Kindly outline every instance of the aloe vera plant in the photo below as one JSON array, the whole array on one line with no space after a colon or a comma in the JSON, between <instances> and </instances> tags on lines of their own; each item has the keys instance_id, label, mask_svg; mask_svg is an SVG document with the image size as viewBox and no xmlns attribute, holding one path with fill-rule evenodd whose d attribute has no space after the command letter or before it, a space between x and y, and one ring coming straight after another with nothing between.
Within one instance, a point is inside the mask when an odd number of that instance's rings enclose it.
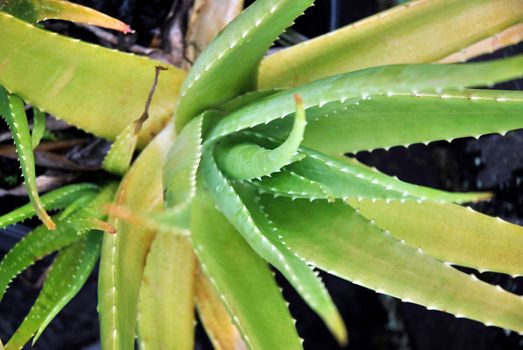
<instances>
[{"instance_id":1,"label":"aloe vera plant","mask_svg":"<svg viewBox=\"0 0 523 350\"><path fill-rule=\"evenodd\" d=\"M452 193L406 183L347 157L345 153L508 131L523 127L523 92L477 89L523 76L523 56L481 63L451 64L506 45L489 38L522 30L523 0L415 0L308 42L264 56L277 38L314 0L257 0L221 31L187 71L165 64L159 77L159 62L86 44L36 28L30 23L45 18L36 1L19 2L37 14L30 16L8 2L0 2L0 112L11 126L32 204L0 217L0 225L8 225L36 214L46 223L21 240L0 263L0 296L19 272L46 254L60 250L38 300L25 321L6 344L6 349L20 349L34 334L36 339L54 316L80 288L101 253L99 292L102 349L133 349L136 334L141 349L193 349L195 308L216 349L302 349L302 342L270 267L277 269L324 322L341 344L348 340L344 322L315 269L322 270L381 293L491 325L523 333L523 298L454 269L455 265L522 276L523 228L459 205L491 198L489 193ZM30 152L39 139L37 130L30 134L21 99L97 136L115 140L104 163L106 170L123 176L119 185L73 185L39 197L34 191L34 163ZM64 208L53 220L45 212ZM23 73L32 76L31 81L19 78ZM142 151L131 163L135 149ZM230 8L239 8L237 1L231 1ZM81 21L85 18L56 17Z\"/></svg>"}]
</instances>

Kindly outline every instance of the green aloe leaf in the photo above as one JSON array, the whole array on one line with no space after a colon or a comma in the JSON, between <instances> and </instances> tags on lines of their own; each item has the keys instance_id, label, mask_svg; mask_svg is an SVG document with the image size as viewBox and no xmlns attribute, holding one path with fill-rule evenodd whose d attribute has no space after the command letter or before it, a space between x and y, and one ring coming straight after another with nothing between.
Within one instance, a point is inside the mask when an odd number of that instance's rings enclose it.
<instances>
[{"instance_id":1,"label":"green aloe leaf","mask_svg":"<svg viewBox=\"0 0 523 350\"><path fill-rule=\"evenodd\" d=\"M428 200L444 202L471 202L490 198L492 194L475 192L465 193L454 193L406 183L358 163L342 159L338 160L309 149L303 148L303 152L309 156L301 162L288 167L293 171L306 178L323 184L334 197L344 199L348 198L395 199L404 199L409 198L421 201Z\"/></svg>"},{"instance_id":2,"label":"green aloe leaf","mask_svg":"<svg viewBox=\"0 0 523 350\"><path fill-rule=\"evenodd\" d=\"M263 177L279 171L283 167L291 163L302 159L304 156L297 152L303 139L306 123L305 112L303 102L296 94L296 111L293 124L292 129L285 141L274 149L268 149L249 142L235 141L230 140L221 144L217 150L217 161L221 169L231 177L240 180L246 180Z\"/></svg>"},{"instance_id":3,"label":"green aloe leaf","mask_svg":"<svg viewBox=\"0 0 523 350\"><path fill-rule=\"evenodd\" d=\"M332 200L336 198L329 188L322 183L314 181L306 177L302 176L288 168L281 169L281 171L263 179L250 181L260 192L267 193L274 196L285 196L293 199L302 198L313 200L319 199Z\"/></svg>"},{"instance_id":4,"label":"green aloe leaf","mask_svg":"<svg viewBox=\"0 0 523 350\"><path fill-rule=\"evenodd\" d=\"M445 89L461 88L469 86L487 85L521 76L523 72L523 56L516 56L511 58L481 63L468 64L436 65L421 64L417 65L396 65L371 68L327 78L293 89L287 90L268 97L258 102L250 104L234 112L222 119L210 133L207 142L212 142L232 133L283 118L294 113L293 94L299 94L303 99L306 109L314 107L320 108L331 103L357 103L379 95L410 94L441 92Z\"/></svg>"},{"instance_id":5,"label":"green aloe leaf","mask_svg":"<svg viewBox=\"0 0 523 350\"><path fill-rule=\"evenodd\" d=\"M473 276L464 274L424 253L420 250L402 243L366 219L349 206L341 202L329 203L322 201L309 202L305 200L297 200L293 202L285 198L274 199L268 196L262 196L262 202L267 213L288 247L302 256L314 265L331 273L368 288L434 309L448 312L460 317L467 317L484 323L510 329L519 332L523 332L523 298L478 280Z\"/></svg>"},{"instance_id":6,"label":"green aloe leaf","mask_svg":"<svg viewBox=\"0 0 523 350\"><path fill-rule=\"evenodd\" d=\"M503 135L508 131L520 128L523 124L523 93L519 91L467 90L462 91L446 90L439 93L394 94L374 96L370 99L360 101L332 104L319 108L308 110L308 127L305 133L303 145L333 156L338 156L348 152L355 152L380 148L387 148L398 145L407 146L414 143L426 143L439 140L452 140L457 137L472 136L478 137L488 133L499 133ZM291 126L291 121L286 118L262 127L259 131L282 139Z\"/></svg>"},{"instance_id":7,"label":"green aloe leaf","mask_svg":"<svg viewBox=\"0 0 523 350\"><path fill-rule=\"evenodd\" d=\"M523 228L495 218L476 212L471 209L452 204L434 203L418 203L410 201L401 202L393 201L386 203L382 201L371 202L366 200L358 201L350 200L350 204L369 220L374 220L377 225L390 233L398 239L404 240L408 245L422 249L428 254L444 261L481 270L494 271L518 276L523 275L522 259L523 253L519 247L523 247Z\"/></svg>"},{"instance_id":8,"label":"green aloe leaf","mask_svg":"<svg viewBox=\"0 0 523 350\"><path fill-rule=\"evenodd\" d=\"M307 264L303 258L294 252L290 251L281 240L275 227L270 219L265 213L263 209L263 205L258 201L257 195L251 188L244 186L234 186L237 192L248 210L250 216L258 228L268 240L272 243L275 248L279 249L281 255L278 262L268 261L278 268L308 305L319 315L336 338L340 344L346 344L348 339L346 327L336 307L323 283L316 272ZM229 221L234 225L235 221Z\"/></svg>"},{"instance_id":9,"label":"green aloe leaf","mask_svg":"<svg viewBox=\"0 0 523 350\"><path fill-rule=\"evenodd\" d=\"M98 259L100 253L101 239L101 233L93 231L78 241L65 248L58 254L49 271L42 289L39 295L25 319L9 340L5 347L6 350L16 350L21 349L34 334L33 345L47 326L52 320L62 309L78 292L84 284L94 267Z\"/></svg>"},{"instance_id":10,"label":"green aloe leaf","mask_svg":"<svg viewBox=\"0 0 523 350\"><path fill-rule=\"evenodd\" d=\"M294 327L293 321L271 271L266 263L249 246L241 236L214 207L211 197L203 189L199 189L192 206L191 230L194 247L201 264L203 270L208 277L231 316L232 320L241 333L244 341L250 349L256 350L289 349L302 349L301 342ZM253 307L253 305L263 305L263 307Z\"/></svg>"},{"instance_id":11,"label":"green aloe leaf","mask_svg":"<svg viewBox=\"0 0 523 350\"><path fill-rule=\"evenodd\" d=\"M130 166L134 152L136 148L138 137L137 127L135 121L124 128L124 129L116 138L103 161L103 169L109 172L120 176L124 175Z\"/></svg>"},{"instance_id":12,"label":"green aloe leaf","mask_svg":"<svg viewBox=\"0 0 523 350\"><path fill-rule=\"evenodd\" d=\"M218 107L224 114L228 114L249 104L255 102L264 98L275 94L276 93L283 91L283 89L269 89L267 90L260 90L248 92L232 99L222 105Z\"/></svg>"},{"instance_id":13,"label":"green aloe leaf","mask_svg":"<svg viewBox=\"0 0 523 350\"><path fill-rule=\"evenodd\" d=\"M205 110L218 106L244 92L254 90L258 65L268 49L276 39L292 22L298 16L313 3L313 0L258 0L241 13L237 18L230 23L199 57L193 66L182 86L180 98L176 111L176 127L178 131L191 119Z\"/></svg>"},{"instance_id":14,"label":"green aloe leaf","mask_svg":"<svg viewBox=\"0 0 523 350\"><path fill-rule=\"evenodd\" d=\"M57 226L55 230L50 230L43 226L39 226L24 237L6 254L0 262L0 301L2 298L11 280L17 276L21 271L30 266L36 261L84 237L87 232L93 229L99 229L100 224L96 220L104 217L102 209L112 198L116 189L114 185L107 185L98 196L87 205L74 213L74 216L66 217L58 217L56 220Z\"/></svg>"},{"instance_id":15,"label":"green aloe leaf","mask_svg":"<svg viewBox=\"0 0 523 350\"><path fill-rule=\"evenodd\" d=\"M310 268L297 256L288 250L285 246L273 232L270 222L263 214L257 203L252 201L254 193L247 188L232 185L226 177L221 173L213 159L210 150L206 150L203 155L201 169L205 184L219 209L244 238L254 251L274 266L283 274L312 309L318 312L322 318L337 337L342 344L346 341L346 331L342 320L326 289Z\"/></svg>"},{"instance_id":16,"label":"green aloe leaf","mask_svg":"<svg viewBox=\"0 0 523 350\"><path fill-rule=\"evenodd\" d=\"M491 198L491 193L479 193L475 192L465 193L453 193L407 183L368 167L352 159L342 157L334 158L301 146L300 153L307 156L301 160L286 167L280 172L259 180L255 180L251 183L261 190L275 196L284 196L292 198L305 198L310 200L321 199L332 200L336 198L346 200L350 198L354 199L373 199L398 200L413 199L419 201L428 200L442 202L455 202L459 203L470 202ZM272 140L258 133L244 132L253 139L269 144Z\"/></svg>"},{"instance_id":17,"label":"green aloe leaf","mask_svg":"<svg viewBox=\"0 0 523 350\"><path fill-rule=\"evenodd\" d=\"M196 193L196 174L200 161L202 150L202 141L203 125L205 114L192 120L181 132L177 137L167 156L166 162L163 168L163 185L165 188L165 196L166 206L169 208L180 206L188 205Z\"/></svg>"},{"instance_id":18,"label":"green aloe leaf","mask_svg":"<svg viewBox=\"0 0 523 350\"><path fill-rule=\"evenodd\" d=\"M0 86L0 113L6 122L11 132L15 144L27 194L34 208L37 215L47 228L52 230L56 228L56 225L47 213L40 199L36 185L36 174L32 143L26 114L24 102L17 96L8 94L4 88Z\"/></svg>"},{"instance_id":19,"label":"green aloe leaf","mask_svg":"<svg viewBox=\"0 0 523 350\"><path fill-rule=\"evenodd\" d=\"M157 231L145 225L139 225L121 220L115 217L110 217L111 223L115 226L118 233L114 235L105 235L102 247L98 292L99 300L100 326L102 347L106 349L116 349L127 350L133 347L135 336L138 303L144 268L147 253ZM167 128L157 135L140 154L122 180L113 205L124 207L134 212L145 216L164 207L163 199L162 170L167 154L175 138L174 125L170 124Z\"/></svg>"},{"instance_id":20,"label":"green aloe leaf","mask_svg":"<svg viewBox=\"0 0 523 350\"><path fill-rule=\"evenodd\" d=\"M123 53L81 42L34 27L5 13L0 12L0 55L2 62L0 69L0 83L9 91L18 95L28 102L58 118L98 136L113 139L143 111L143 102L147 97L151 80L159 62L146 58ZM170 65L167 71L162 73L150 110L150 117L142 129L139 145L142 145L164 126L166 120L172 117L178 89L185 76L185 72ZM20 79L20 76L30 76L32 79Z\"/></svg>"},{"instance_id":21,"label":"green aloe leaf","mask_svg":"<svg viewBox=\"0 0 523 350\"><path fill-rule=\"evenodd\" d=\"M195 293L194 289L196 266L196 260L191 243L188 238L172 231L158 233L151 246L147 259L140 291L138 322L139 343L141 349L171 349L194 350L194 328L195 320L194 313Z\"/></svg>"},{"instance_id":22,"label":"green aloe leaf","mask_svg":"<svg viewBox=\"0 0 523 350\"><path fill-rule=\"evenodd\" d=\"M86 183L84 184L79 184L67 185L41 196L41 200L44 207L48 211L65 208L88 193L94 193L99 190L98 186ZM33 204L29 203L8 213L0 217L0 228L4 228L10 225L23 221L32 217L36 214Z\"/></svg>"},{"instance_id":23,"label":"green aloe leaf","mask_svg":"<svg viewBox=\"0 0 523 350\"><path fill-rule=\"evenodd\" d=\"M49 19L59 19L89 24L116 30L126 33L132 32L130 27L124 23L116 19L92 9L68 1L60 0L23 0L11 1L7 0L0 3L0 10L22 19L31 23L35 23Z\"/></svg>"},{"instance_id":24,"label":"green aloe leaf","mask_svg":"<svg viewBox=\"0 0 523 350\"><path fill-rule=\"evenodd\" d=\"M0 263L0 300L4 294L12 279L18 275L21 271L30 266L36 261L82 238L92 227L90 220L64 221L57 220L57 228L51 231L45 227L41 226L32 231L15 245L4 257Z\"/></svg>"},{"instance_id":25,"label":"green aloe leaf","mask_svg":"<svg viewBox=\"0 0 523 350\"><path fill-rule=\"evenodd\" d=\"M522 21L523 15L523 4L518 0L437 0L433 1L417 0L400 6L354 23L338 30L281 51L266 58L261 64L258 84L259 88L284 87L296 86L328 76L369 67L389 64L437 62L449 55L486 38L494 35Z\"/></svg>"}]
</instances>

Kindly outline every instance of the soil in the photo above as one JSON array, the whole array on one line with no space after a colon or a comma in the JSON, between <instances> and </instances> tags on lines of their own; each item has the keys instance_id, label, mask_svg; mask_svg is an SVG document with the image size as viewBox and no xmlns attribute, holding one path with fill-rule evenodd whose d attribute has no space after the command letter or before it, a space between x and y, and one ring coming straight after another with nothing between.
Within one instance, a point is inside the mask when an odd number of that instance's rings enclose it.
<instances>
[{"instance_id":1,"label":"soil","mask_svg":"<svg viewBox=\"0 0 523 350\"><path fill-rule=\"evenodd\" d=\"M357 158L405 181L447 190L460 191L487 190L495 193L494 200L474 206L479 210L490 215L498 216L515 223L523 224L523 152L523 131L513 131L504 136L488 135L477 140L468 138L448 142L435 142L427 146L416 145L356 154ZM523 349L523 337L511 332L435 311L428 311L423 307L399 301L323 273L323 278L349 328L350 340L347 349L356 350L388 349L409 350L434 350L471 349L508 350ZM79 294L48 327L34 348L43 350L98 349L98 316L96 310L97 297L96 272ZM126 50L134 43L148 48L153 38L159 36L173 2L162 0L141 1L133 0L86 0L80 2L119 18L131 24L138 33L125 39L120 37L119 47ZM294 28L308 37L314 37L332 29L375 13L393 1L348 0L337 1L318 0L316 6L308 11L306 16L299 18ZM0 305L0 337L5 340L20 323L37 295L40 279L51 259L47 258L25 272L13 284ZM310 310L282 278L278 276L293 315L297 320L298 333L305 339L305 349L340 349L318 317ZM483 280L497 284L514 293L523 294L522 278L513 279L505 275L467 270ZM50 23L54 30L97 43L97 38L91 33L74 25L59 23ZM29 228L19 225L9 229L0 238L1 255ZM19 180L16 162L0 157L1 178L11 175ZM26 201L22 197L4 197L0 204L0 212L5 212ZM197 325L196 349L212 349L201 327ZM507 56L523 52L523 44L497 52L496 56ZM507 89L523 89L522 81L515 81L498 86ZM336 1L339 11L332 15L329 4ZM88 178L102 176L91 173ZM0 182L0 188L8 185Z\"/></svg>"}]
</instances>

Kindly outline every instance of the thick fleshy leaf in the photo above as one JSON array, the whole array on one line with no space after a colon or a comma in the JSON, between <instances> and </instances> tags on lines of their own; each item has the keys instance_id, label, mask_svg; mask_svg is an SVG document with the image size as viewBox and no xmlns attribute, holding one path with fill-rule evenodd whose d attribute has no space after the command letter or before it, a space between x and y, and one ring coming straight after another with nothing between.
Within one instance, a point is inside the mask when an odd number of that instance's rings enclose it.
<instances>
[{"instance_id":1,"label":"thick fleshy leaf","mask_svg":"<svg viewBox=\"0 0 523 350\"><path fill-rule=\"evenodd\" d=\"M475 268L482 271L486 270L517 275L523 275L523 252L520 247L523 247L523 227L511 224L500 219L491 217L457 205L438 203L418 203L410 201L400 202L395 200L388 203L381 201L372 202L367 200L357 201L350 200L350 204L369 220L374 220L379 227L390 232L394 237L405 241L408 245L422 249L428 254L444 261L459 265Z\"/></svg>"},{"instance_id":2,"label":"thick fleshy leaf","mask_svg":"<svg viewBox=\"0 0 523 350\"><path fill-rule=\"evenodd\" d=\"M442 202L471 202L491 198L491 193L478 193L474 192L466 193L453 193L407 183L368 167L352 159L344 157L333 158L301 146L300 153L307 156L299 162L294 163L284 168L281 172L260 180L251 181L252 183L261 190L275 196L284 196L292 198L303 198L311 200L320 199L332 200L337 198L346 200L350 198L361 199L365 198L370 199L400 200L409 199L420 201L428 200ZM246 132L253 139L270 144L271 140L261 134Z\"/></svg>"},{"instance_id":3,"label":"thick fleshy leaf","mask_svg":"<svg viewBox=\"0 0 523 350\"><path fill-rule=\"evenodd\" d=\"M140 291L138 321L139 344L141 349L169 349L194 350L194 325L195 321L194 312L195 292L194 292L196 261L191 243L188 238L174 232L158 232L151 246L147 259Z\"/></svg>"},{"instance_id":4,"label":"thick fleshy leaf","mask_svg":"<svg viewBox=\"0 0 523 350\"><path fill-rule=\"evenodd\" d=\"M458 137L473 136L477 137L489 133L497 133L504 134L508 131L523 127L523 93L519 91L470 90L461 91L450 90L436 93L394 94L374 96L370 99L357 102L335 103L321 108L309 109L308 114L308 126L305 133L303 145L333 156L338 156L348 152L355 152L380 148L387 148L398 145L407 146L414 143L426 143L439 140L451 140ZM283 139L293 123L286 118L261 127L259 131Z\"/></svg>"},{"instance_id":5,"label":"thick fleshy leaf","mask_svg":"<svg viewBox=\"0 0 523 350\"><path fill-rule=\"evenodd\" d=\"M44 207L48 211L65 208L70 205L81 197L88 193L94 193L98 191L98 186L86 183L84 184L79 184L67 185L41 196L41 200ZM0 228L4 228L10 225L23 221L32 217L36 214L33 206L29 203L8 213L0 217Z\"/></svg>"},{"instance_id":6,"label":"thick fleshy leaf","mask_svg":"<svg viewBox=\"0 0 523 350\"><path fill-rule=\"evenodd\" d=\"M63 221L57 220L57 228L54 230L50 230L43 226L36 228L21 240L5 255L0 263L0 299L2 298L12 279L25 269L38 260L82 238L92 227L89 221L85 220Z\"/></svg>"},{"instance_id":7,"label":"thick fleshy leaf","mask_svg":"<svg viewBox=\"0 0 523 350\"><path fill-rule=\"evenodd\" d=\"M0 114L6 122L11 132L16 149L25 186L28 196L35 210L36 214L46 227L52 230L56 228L56 225L47 213L40 199L36 185L36 174L33 150L27 117L25 111L25 106L23 101L17 96L8 94L6 90L0 86Z\"/></svg>"},{"instance_id":8,"label":"thick fleshy leaf","mask_svg":"<svg viewBox=\"0 0 523 350\"><path fill-rule=\"evenodd\" d=\"M101 239L101 233L93 231L85 237L65 248L58 254L49 271L42 289L38 297L23 322L9 340L5 347L6 350L17 350L22 348L25 343L34 335L33 344L35 343L40 335L51 321L78 292L84 284L94 267L98 259L100 253Z\"/></svg>"},{"instance_id":9,"label":"thick fleshy leaf","mask_svg":"<svg viewBox=\"0 0 523 350\"><path fill-rule=\"evenodd\" d=\"M262 200L265 205L265 209L288 247L302 256L313 264L331 273L363 286L409 301L454 314L458 317L465 317L480 321L486 324L507 328L519 332L523 332L523 298L478 280L473 276L468 276L412 247L402 243L364 218L349 206L341 202L329 203L322 201L309 202L304 200L291 201L284 198L274 199L265 195Z\"/></svg>"},{"instance_id":10,"label":"thick fleshy leaf","mask_svg":"<svg viewBox=\"0 0 523 350\"><path fill-rule=\"evenodd\" d=\"M224 104L219 106L219 108L224 114L228 114L233 112L251 103L255 102L264 98L275 94L279 92L283 91L283 89L269 89L267 90L259 90L248 92L230 100Z\"/></svg>"},{"instance_id":11,"label":"thick fleshy leaf","mask_svg":"<svg viewBox=\"0 0 523 350\"><path fill-rule=\"evenodd\" d=\"M270 221L264 215L258 203L254 201L255 193L250 189L239 185L233 186L225 176L221 173L213 159L210 150L203 153L201 171L207 187L218 208L245 239L255 252L274 266L284 275L310 307L320 314L322 318L337 337L342 344L346 341L346 331L342 320L328 293L321 282L310 268L296 255L289 251L273 231Z\"/></svg>"},{"instance_id":12,"label":"thick fleshy leaf","mask_svg":"<svg viewBox=\"0 0 523 350\"><path fill-rule=\"evenodd\" d=\"M163 168L163 185L165 188L165 201L168 208L179 206L189 205L196 192L196 174L200 161L202 150L202 131L204 118L206 113L192 120L181 132L177 137L167 156L166 162Z\"/></svg>"},{"instance_id":13,"label":"thick fleshy leaf","mask_svg":"<svg viewBox=\"0 0 523 350\"><path fill-rule=\"evenodd\" d=\"M7 90L20 96L30 103L71 124L101 137L113 139L143 111L143 105L148 93L151 79L154 77L155 67L161 63L144 57L140 57L84 43L34 27L5 13L0 12L0 58L0 82ZM171 118L179 88L186 74L182 70L169 66L167 71L162 73L150 110L150 118L144 125L139 143L142 145L164 126L166 120ZM20 79L21 76L30 76L32 79Z\"/></svg>"},{"instance_id":14,"label":"thick fleshy leaf","mask_svg":"<svg viewBox=\"0 0 523 350\"><path fill-rule=\"evenodd\" d=\"M130 166L137 143L138 139L138 134L136 131L136 125L134 121L126 127L116 138L103 161L103 169L111 173L121 176L123 176Z\"/></svg>"},{"instance_id":15,"label":"thick fleshy leaf","mask_svg":"<svg viewBox=\"0 0 523 350\"><path fill-rule=\"evenodd\" d=\"M197 274L196 293L196 301L199 317L205 330L213 345L214 349L219 350L246 350L248 349L245 343L242 339L237 327L233 324L228 312L214 287L206 276L200 270Z\"/></svg>"},{"instance_id":16,"label":"thick fleshy leaf","mask_svg":"<svg viewBox=\"0 0 523 350\"><path fill-rule=\"evenodd\" d=\"M308 156L302 162L290 166L289 168L302 176L325 185L331 194L339 198L402 199L409 198L422 201L427 200L442 202L471 202L491 198L491 193L462 193L458 192L454 193L406 183L360 164L348 160L338 160L315 151L303 148L304 153Z\"/></svg>"},{"instance_id":17,"label":"thick fleshy leaf","mask_svg":"<svg viewBox=\"0 0 523 350\"><path fill-rule=\"evenodd\" d=\"M300 145L303 139L306 124L306 120L303 102L299 96L295 96L296 102L296 111L292 128L287 138L284 142L273 149L267 149L251 142L229 140L221 144L216 151L217 161L221 169L231 177L240 180L246 180L263 177L279 171L285 166L304 157L298 151Z\"/></svg>"},{"instance_id":18,"label":"thick fleshy leaf","mask_svg":"<svg viewBox=\"0 0 523 350\"><path fill-rule=\"evenodd\" d=\"M113 218L112 222L117 229L118 235L105 235L103 243L99 279L99 306L102 348L107 349L116 349L127 350L133 347L135 335L138 299L145 263L146 255L155 236L156 232L148 227ZM164 166L166 155L174 140L174 128L171 124L159 134L142 152L133 164L122 181L114 203L127 208L131 211L145 215L163 207L162 167Z\"/></svg>"},{"instance_id":19,"label":"thick fleshy leaf","mask_svg":"<svg viewBox=\"0 0 523 350\"><path fill-rule=\"evenodd\" d=\"M2 298L11 280L26 268L30 266L36 261L55 251L60 249L76 241L85 236L86 232L91 230L100 228L100 223L96 220L104 217L102 207L111 201L116 189L114 185L109 185L93 200L87 205L75 212L74 216L66 217L60 217L56 219L57 227L55 230L50 230L43 226L39 226L23 238L5 255L0 263L0 299Z\"/></svg>"},{"instance_id":20,"label":"thick fleshy leaf","mask_svg":"<svg viewBox=\"0 0 523 350\"><path fill-rule=\"evenodd\" d=\"M348 337L345 325L334 303L317 272L312 269L298 253L290 251L281 240L276 228L270 219L265 213L263 209L263 205L259 202L258 197L254 190L245 186L236 186L235 188L243 202L248 210L250 216L256 225L263 234L281 253L280 261L272 264L279 269L308 305L319 315L336 338L341 345L346 344Z\"/></svg>"},{"instance_id":21,"label":"thick fleshy leaf","mask_svg":"<svg viewBox=\"0 0 523 350\"><path fill-rule=\"evenodd\" d=\"M259 63L272 43L291 23L297 17L312 4L314 0L258 0L239 15L235 20L231 22L197 59L183 84L176 112L176 127L178 131L191 119L205 110L219 106L232 98L255 88L257 69Z\"/></svg>"},{"instance_id":22,"label":"thick fleshy leaf","mask_svg":"<svg viewBox=\"0 0 523 350\"><path fill-rule=\"evenodd\" d=\"M238 232L227 222L226 218L215 209L210 196L203 189L199 189L192 207L191 230L194 247L204 272L208 277L242 335L244 341L250 349L257 350L288 349L302 349L301 342L296 332L292 319L277 285L267 264L249 246ZM264 307L252 307L256 305Z\"/></svg>"},{"instance_id":23,"label":"thick fleshy leaf","mask_svg":"<svg viewBox=\"0 0 523 350\"><path fill-rule=\"evenodd\" d=\"M31 23L35 23L49 19L59 19L99 26L120 31L124 33L128 33L132 31L128 25L116 19L84 6L64 0L21 0L11 1L7 0L0 3L0 10L22 19Z\"/></svg>"},{"instance_id":24,"label":"thick fleshy leaf","mask_svg":"<svg viewBox=\"0 0 523 350\"><path fill-rule=\"evenodd\" d=\"M331 103L356 103L379 95L410 94L441 92L445 89L460 88L471 86L486 85L518 77L523 75L523 56L516 56L511 58L482 63L443 65L430 64L408 65L396 65L371 68L327 78L293 89L287 90L268 97L259 102L250 104L234 112L221 120L211 132L207 142L212 142L226 135L248 128L282 118L294 113L293 94L301 95L307 109L314 107L320 108Z\"/></svg>"},{"instance_id":25,"label":"thick fleshy leaf","mask_svg":"<svg viewBox=\"0 0 523 350\"><path fill-rule=\"evenodd\" d=\"M283 87L295 86L328 76L379 65L404 63L423 63L434 62L486 38L496 34L522 21L523 15L523 3L518 0L440 0L434 1L416 0L378 14L317 38L281 51L268 57L261 63L258 88Z\"/></svg>"}]
</instances>

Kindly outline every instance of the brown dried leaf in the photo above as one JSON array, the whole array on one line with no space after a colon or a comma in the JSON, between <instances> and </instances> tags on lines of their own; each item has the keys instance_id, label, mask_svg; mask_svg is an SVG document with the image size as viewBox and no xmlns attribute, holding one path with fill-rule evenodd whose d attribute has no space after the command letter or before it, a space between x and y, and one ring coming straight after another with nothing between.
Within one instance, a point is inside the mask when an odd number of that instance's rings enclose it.
<instances>
[{"instance_id":1,"label":"brown dried leaf","mask_svg":"<svg viewBox=\"0 0 523 350\"><path fill-rule=\"evenodd\" d=\"M235 18L243 10L243 0L196 0L193 7L189 20L188 29L186 36L186 57L193 62L198 56L227 24Z\"/></svg>"}]
</instances>

